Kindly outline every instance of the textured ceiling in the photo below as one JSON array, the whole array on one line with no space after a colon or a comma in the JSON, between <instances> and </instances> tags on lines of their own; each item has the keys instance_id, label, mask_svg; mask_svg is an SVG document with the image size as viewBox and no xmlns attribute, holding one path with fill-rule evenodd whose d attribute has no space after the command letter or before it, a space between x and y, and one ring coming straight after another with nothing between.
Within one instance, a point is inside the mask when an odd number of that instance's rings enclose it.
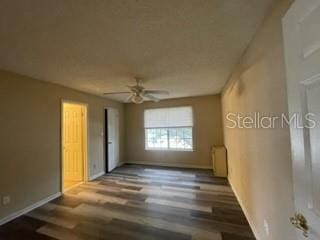
<instances>
[{"instance_id":1,"label":"textured ceiling","mask_svg":"<svg viewBox=\"0 0 320 240\"><path fill-rule=\"evenodd\" d=\"M164 89L170 92L169 98L212 94L220 92L232 70L265 16L273 0L27 0L0 0L0 68L43 80L53 82L83 91L101 95L102 92L119 91L127 90L124 86L134 83L133 76L142 77L145 86L152 89ZM128 96L122 96L114 99L123 100Z\"/></svg>"}]
</instances>

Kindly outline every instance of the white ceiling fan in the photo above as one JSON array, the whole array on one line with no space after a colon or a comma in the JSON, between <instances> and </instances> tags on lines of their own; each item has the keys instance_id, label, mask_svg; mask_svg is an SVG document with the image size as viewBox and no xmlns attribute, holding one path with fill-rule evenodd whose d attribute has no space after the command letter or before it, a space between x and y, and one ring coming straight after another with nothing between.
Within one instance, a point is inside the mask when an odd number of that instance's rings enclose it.
<instances>
[{"instance_id":1,"label":"white ceiling fan","mask_svg":"<svg viewBox=\"0 0 320 240\"><path fill-rule=\"evenodd\" d=\"M141 86L141 80L136 78L136 85L132 86L127 86L129 89L129 91L121 92L108 92L103 94L105 95L124 94L130 94L130 95L126 102L132 102L136 104L140 104L144 102L146 100L150 100L155 102L159 102L161 100L153 95L155 94L158 95L169 95L169 92L164 90L148 90Z\"/></svg>"}]
</instances>

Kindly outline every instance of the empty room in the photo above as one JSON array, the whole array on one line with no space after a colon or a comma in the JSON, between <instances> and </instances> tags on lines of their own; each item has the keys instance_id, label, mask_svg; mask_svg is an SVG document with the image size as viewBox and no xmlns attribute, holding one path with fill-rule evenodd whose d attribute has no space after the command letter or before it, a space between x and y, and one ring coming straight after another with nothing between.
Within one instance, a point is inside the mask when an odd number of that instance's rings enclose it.
<instances>
[{"instance_id":1,"label":"empty room","mask_svg":"<svg viewBox=\"0 0 320 240\"><path fill-rule=\"evenodd\" d=\"M0 0L0 240L262 240L320 240L320 0L51 0Z\"/></svg>"}]
</instances>

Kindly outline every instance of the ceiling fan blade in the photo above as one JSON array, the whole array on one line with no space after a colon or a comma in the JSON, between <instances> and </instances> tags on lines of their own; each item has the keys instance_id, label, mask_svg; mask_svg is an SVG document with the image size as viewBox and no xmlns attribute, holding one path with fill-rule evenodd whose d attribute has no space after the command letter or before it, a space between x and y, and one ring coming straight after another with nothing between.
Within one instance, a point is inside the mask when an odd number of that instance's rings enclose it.
<instances>
[{"instance_id":1,"label":"ceiling fan blade","mask_svg":"<svg viewBox=\"0 0 320 240\"><path fill-rule=\"evenodd\" d=\"M143 96L143 97L147 99L155 102L159 102L161 100L155 97L150 94L148 94L144 93Z\"/></svg>"},{"instance_id":2,"label":"ceiling fan blade","mask_svg":"<svg viewBox=\"0 0 320 240\"><path fill-rule=\"evenodd\" d=\"M133 94L131 95L127 98L125 102L128 103L132 102L132 100L134 96Z\"/></svg>"},{"instance_id":3,"label":"ceiling fan blade","mask_svg":"<svg viewBox=\"0 0 320 240\"><path fill-rule=\"evenodd\" d=\"M169 92L165 90L145 90L144 92L147 94L158 94L165 95L169 95Z\"/></svg>"},{"instance_id":4,"label":"ceiling fan blade","mask_svg":"<svg viewBox=\"0 0 320 240\"><path fill-rule=\"evenodd\" d=\"M105 95L118 94L129 94L133 93L128 91L126 92L114 92L102 93Z\"/></svg>"}]
</instances>

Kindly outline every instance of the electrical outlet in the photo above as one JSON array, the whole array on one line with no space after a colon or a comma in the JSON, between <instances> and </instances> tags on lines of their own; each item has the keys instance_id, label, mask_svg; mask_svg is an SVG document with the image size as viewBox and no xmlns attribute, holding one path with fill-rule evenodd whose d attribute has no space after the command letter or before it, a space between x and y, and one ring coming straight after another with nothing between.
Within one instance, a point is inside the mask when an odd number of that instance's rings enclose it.
<instances>
[{"instance_id":1,"label":"electrical outlet","mask_svg":"<svg viewBox=\"0 0 320 240\"><path fill-rule=\"evenodd\" d=\"M4 196L2 199L2 205L4 206L10 204L11 198L10 200L10 196Z\"/></svg>"},{"instance_id":2,"label":"electrical outlet","mask_svg":"<svg viewBox=\"0 0 320 240\"><path fill-rule=\"evenodd\" d=\"M268 221L265 219L264 221L264 225L265 231L267 236L269 236L270 232Z\"/></svg>"}]
</instances>

